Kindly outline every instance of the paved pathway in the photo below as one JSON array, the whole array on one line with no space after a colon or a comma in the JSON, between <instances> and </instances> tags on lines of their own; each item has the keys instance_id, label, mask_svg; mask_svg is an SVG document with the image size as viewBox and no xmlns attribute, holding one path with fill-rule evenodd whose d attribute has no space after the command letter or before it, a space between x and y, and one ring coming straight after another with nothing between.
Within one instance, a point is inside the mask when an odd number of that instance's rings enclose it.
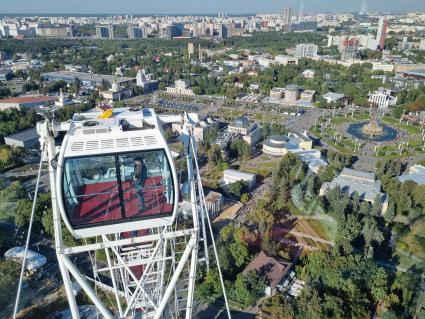
<instances>
[{"instance_id":1,"label":"paved pathway","mask_svg":"<svg viewBox=\"0 0 425 319\"><path fill-rule=\"evenodd\" d=\"M335 243L332 241L326 240L319 237L306 234L289 229L283 228L279 228L279 230L290 234L295 236L300 237L307 238L313 240L313 241L325 244L332 246L335 246Z\"/></svg>"}]
</instances>

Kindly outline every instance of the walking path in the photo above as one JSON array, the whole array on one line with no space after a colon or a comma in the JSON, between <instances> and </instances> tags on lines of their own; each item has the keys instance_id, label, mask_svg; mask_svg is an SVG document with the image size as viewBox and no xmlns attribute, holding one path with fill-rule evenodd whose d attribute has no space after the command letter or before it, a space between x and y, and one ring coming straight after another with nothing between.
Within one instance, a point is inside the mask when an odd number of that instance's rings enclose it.
<instances>
[{"instance_id":1,"label":"walking path","mask_svg":"<svg viewBox=\"0 0 425 319\"><path fill-rule=\"evenodd\" d=\"M332 241L326 240L319 237L310 235L295 231L290 229L281 228L278 230L280 230L286 233L299 237L307 238L313 240L313 241L325 244L332 246L335 246L335 243Z\"/></svg>"}]
</instances>

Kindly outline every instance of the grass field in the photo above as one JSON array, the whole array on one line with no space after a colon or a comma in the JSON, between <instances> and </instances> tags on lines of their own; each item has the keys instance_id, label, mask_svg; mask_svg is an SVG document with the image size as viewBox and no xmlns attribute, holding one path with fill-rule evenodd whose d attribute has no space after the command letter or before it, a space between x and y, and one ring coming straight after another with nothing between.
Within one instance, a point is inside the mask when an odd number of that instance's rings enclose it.
<instances>
[{"instance_id":1,"label":"grass field","mask_svg":"<svg viewBox=\"0 0 425 319\"><path fill-rule=\"evenodd\" d=\"M318 205L316 198L305 204L300 197L300 191L299 186L293 189L292 194L292 200L288 208L292 215L297 216L307 216L318 219L309 219L308 221L311 225L316 231L323 239L331 240L335 240L337 229L337 224L335 220L331 217L323 212L322 207Z\"/></svg>"},{"instance_id":2,"label":"grass field","mask_svg":"<svg viewBox=\"0 0 425 319\"><path fill-rule=\"evenodd\" d=\"M217 188L219 185L219 181L222 176L223 176L223 172L216 167L216 166L207 164L209 165L204 169L203 169L201 174L202 176L202 182L204 186L211 188Z\"/></svg>"},{"instance_id":3,"label":"grass field","mask_svg":"<svg viewBox=\"0 0 425 319\"><path fill-rule=\"evenodd\" d=\"M383 118L383 122L390 125L394 126L398 128L406 131L410 134L420 135L422 131L419 127L416 127L412 125L408 125L404 123L400 123L400 121L399 120L389 116L384 116Z\"/></svg>"}]
</instances>

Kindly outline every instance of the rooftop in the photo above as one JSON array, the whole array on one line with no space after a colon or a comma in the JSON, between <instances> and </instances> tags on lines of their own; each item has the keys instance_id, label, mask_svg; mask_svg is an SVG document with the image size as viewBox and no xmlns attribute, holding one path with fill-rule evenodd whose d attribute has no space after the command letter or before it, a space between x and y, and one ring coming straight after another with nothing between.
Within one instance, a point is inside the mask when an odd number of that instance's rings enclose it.
<instances>
[{"instance_id":1,"label":"rooftop","mask_svg":"<svg viewBox=\"0 0 425 319\"><path fill-rule=\"evenodd\" d=\"M2 99L0 100L0 104L16 104L33 103L42 102L55 101L57 100L57 96L24 96L20 97L16 97L14 98Z\"/></svg>"},{"instance_id":2,"label":"rooftop","mask_svg":"<svg viewBox=\"0 0 425 319\"><path fill-rule=\"evenodd\" d=\"M243 271L245 274L252 271L257 271L260 276L266 278L270 287L275 288L281 281L291 267L292 263L281 261L273 257L268 256L262 250L247 266Z\"/></svg>"},{"instance_id":3,"label":"rooftop","mask_svg":"<svg viewBox=\"0 0 425 319\"><path fill-rule=\"evenodd\" d=\"M224 175L230 175L237 178L244 179L252 179L256 177L256 175L251 173L243 172L231 169L227 169L223 171Z\"/></svg>"},{"instance_id":4,"label":"rooftop","mask_svg":"<svg viewBox=\"0 0 425 319\"><path fill-rule=\"evenodd\" d=\"M47 261L46 257L33 251L29 250L27 251L26 260L26 269L29 271L35 271L39 269L45 265ZM24 254L24 247L14 247L6 252L4 255L6 259L11 260L15 260L22 261Z\"/></svg>"},{"instance_id":5,"label":"rooftop","mask_svg":"<svg viewBox=\"0 0 425 319\"><path fill-rule=\"evenodd\" d=\"M418 184L419 185L424 185L425 183L425 167L421 165L414 165L410 167L409 172L404 174L399 177L399 181L403 183L407 181L412 181Z\"/></svg>"},{"instance_id":6,"label":"rooftop","mask_svg":"<svg viewBox=\"0 0 425 319\"><path fill-rule=\"evenodd\" d=\"M382 203L386 198L386 194L381 193L381 181L376 179L376 175L372 172L368 172L358 171L346 168L339 174L341 175L334 178L330 184L324 183L322 187L327 187L328 189L332 189L339 186L343 192L349 193L350 196L353 196L357 192L361 200L365 200L370 202L374 202L377 195L381 196Z\"/></svg>"},{"instance_id":7,"label":"rooftop","mask_svg":"<svg viewBox=\"0 0 425 319\"><path fill-rule=\"evenodd\" d=\"M414 75L425 76L425 70L412 70L410 71L406 71L403 73L410 75Z\"/></svg>"},{"instance_id":8,"label":"rooftop","mask_svg":"<svg viewBox=\"0 0 425 319\"><path fill-rule=\"evenodd\" d=\"M234 126L245 128L247 128L249 125L249 121L246 117L242 116L241 117L237 117L231 125Z\"/></svg>"},{"instance_id":9,"label":"rooftop","mask_svg":"<svg viewBox=\"0 0 425 319\"><path fill-rule=\"evenodd\" d=\"M285 88L285 90L296 91L300 90L301 89L298 85L292 84L288 84Z\"/></svg>"},{"instance_id":10,"label":"rooftop","mask_svg":"<svg viewBox=\"0 0 425 319\"><path fill-rule=\"evenodd\" d=\"M7 74L12 73L12 70L8 69L0 69L0 74Z\"/></svg>"},{"instance_id":11,"label":"rooftop","mask_svg":"<svg viewBox=\"0 0 425 319\"><path fill-rule=\"evenodd\" d=\"M327 98L332 100L337 101L344 98L345 96L346 95L342 94L331 92L329 92L325 94L324 93L323 98Z\"/></svg>"},{"instance_id":12,"label":"rooftop","mask_svg":"<svg viewBox=\"0 0 425 319\"><path fill-rule=\"evenodd\" d=\"M6 138L15 140L24 141L30 140L36 138L38 138L38 134L36 129L35 128L31 128L5 137Z\"/></svg>"},{"instance_id":13,"label":"rooftop","mask_svg":"<svg viewBox=\"0 0 425 319\"><path fill-rule=\"evenodd\" d=\"M284 136L280 136L275 135L271 136L264 141L263 144L274 148L284 148L286 147L286 143L289 141L288 137Z\"/></svg>"},{"instance_id":14,"label":"rooftop","mask_svg":"<svg viewBox=\"0 0 425 319\"><path fill-rule=\"evenodd\" d=\"M120 77L112 75L93 74L81 72L61 71L53 71L55 72L50 72L44 73L40 76L45 77L60 77L65 78L71 80L75 78L77 78L84 81L92 81L101 82L104 80L108 81L110 83L116 82L119 84L124 82L128 82L134 80L133 78L124 77Z\"/></svg>"}]
</instances>

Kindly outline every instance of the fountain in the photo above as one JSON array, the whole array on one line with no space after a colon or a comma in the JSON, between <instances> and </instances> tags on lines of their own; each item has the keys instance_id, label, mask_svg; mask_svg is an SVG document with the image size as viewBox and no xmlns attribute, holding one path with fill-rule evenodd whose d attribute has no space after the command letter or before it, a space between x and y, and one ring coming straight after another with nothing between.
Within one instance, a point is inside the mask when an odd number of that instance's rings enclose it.
<instances>
[{"instance_id":1,"label":"fountain","mask_svg":"<svg viewBox=\"0 0 425 319\"><path fill-rule=\"evenodd\" d=\"M377 120L372 119L369 123L363 126L362 131L363 133L367 135L374 136L383 134L384 129L383 126L380 125Z\"/></svg>"},{"instance_id":2,"label":"fountain","mask_svg":"<svg viewBox=\"0 0 425 319\"><path fill-rule=\"evenodd\" d=\"M365 140L369 141L380 142L389 141L395 139L397 136L397 130L387 125L383 124L378 121L379 116L373 114L371 109L371 120L368 122L364 122L352 124L348 127L347 132L357 138L361 140Z\"/></svg>"}]
</instances>

